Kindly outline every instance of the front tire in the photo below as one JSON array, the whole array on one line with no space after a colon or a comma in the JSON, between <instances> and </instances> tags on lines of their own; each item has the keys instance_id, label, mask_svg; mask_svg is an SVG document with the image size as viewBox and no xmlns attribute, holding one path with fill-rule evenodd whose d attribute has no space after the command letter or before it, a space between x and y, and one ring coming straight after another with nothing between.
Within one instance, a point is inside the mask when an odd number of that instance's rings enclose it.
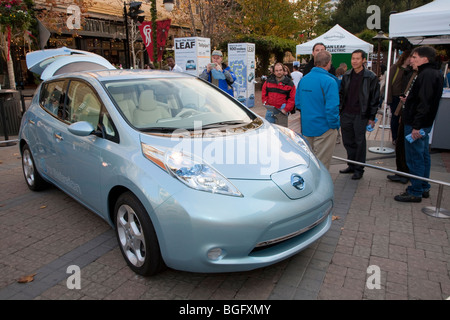
<instances>
[{"instance_id":1,"label":"front tire","mask_svg":"<svg viewBox=\"0 0 450 320\"><path fill-rule=\"evenodd\" d=\"M126 192L119 197L115 205L114 212L114 219L116 227L116 234L120 247L122 253L129 267L136 273L143 276L150 276L155 274L164 269L165 265L161 255L158 240L151 220L141 202L131 192Z\"/></svg>"},{"instance_id":2,"label":"front tire","mask_svg":"<svg viewBox=\"0 0 450 320\"><path fill-rule=\"evenodd\" d=\"M36 168L35 162L29 147L26 143L22 148L22 167L24 175L25 180L29 189L33 191L38 191L46 189L48 187L48 183L43 179L39 173Z\"/></svg>"}]
</instances>

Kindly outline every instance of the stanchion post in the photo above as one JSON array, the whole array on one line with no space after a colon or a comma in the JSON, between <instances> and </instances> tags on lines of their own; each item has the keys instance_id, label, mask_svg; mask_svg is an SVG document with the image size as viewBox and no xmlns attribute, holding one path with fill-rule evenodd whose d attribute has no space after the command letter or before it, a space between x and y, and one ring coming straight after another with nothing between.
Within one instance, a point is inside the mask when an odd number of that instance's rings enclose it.
<instances>
[{"instance_id":1,"label":"stanchion post","mask_svg":"<svg viewBox=\"0 0 450 320\"><path fill-rule=\"evenodd\" d=\"M430 216L432 216L438 218L450 218L450 211L441 208L442 195L443 191L443 185L439 184L438 195L436 205L436 207L426 207L422 208L422 212Z\"/></svg>"},{"instance_id":2,"label":"stanchion post","mask_svg":"<svg viewBox=\"0 0 450 320\"><path fill-rule=\"evenodd\" d=\"M384 147L384 129L381 130L383 130L381 134L381 146L379 147L370 147L369 150L370 152L377 153L386 154L393 153L395 150L391 148ZM388 64L387 62L388 66L386 73L386 79L389 79L390 73L389 74L392 49L392 41L390 38L389 41ZM385 97L383 103L383 126L385 123L385 118L387 101L388 91L388 85L386 85L385 88Z\"/></svg>"}]
</instances>

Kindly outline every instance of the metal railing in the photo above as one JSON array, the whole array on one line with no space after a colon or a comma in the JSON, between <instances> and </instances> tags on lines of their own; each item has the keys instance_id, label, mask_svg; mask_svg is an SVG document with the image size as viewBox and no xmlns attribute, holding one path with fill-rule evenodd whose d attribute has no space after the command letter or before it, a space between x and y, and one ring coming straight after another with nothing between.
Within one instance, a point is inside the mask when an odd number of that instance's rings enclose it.
<instances>
[{"instance_id":1,"label":"metal railing","mask_svg":"<svg viewBox=\"0 0 450 320\"><path fill-rule=\"evenodd\" d=\"M430 183L438 184L439 186L437 199L435 208L430 206L422 208L422 212L430 216L438 218L450 218L450 211L445 209L441 208L443 189L444 186L450 187L450 183L448 182L426 178L395 170L377 166L371 164L359 162L342 158L335 156L331 158L338 160L362 166L384 171L392 173L409 178L412 178L421 180L426 181Z\"/></svg>"}]
</instances>

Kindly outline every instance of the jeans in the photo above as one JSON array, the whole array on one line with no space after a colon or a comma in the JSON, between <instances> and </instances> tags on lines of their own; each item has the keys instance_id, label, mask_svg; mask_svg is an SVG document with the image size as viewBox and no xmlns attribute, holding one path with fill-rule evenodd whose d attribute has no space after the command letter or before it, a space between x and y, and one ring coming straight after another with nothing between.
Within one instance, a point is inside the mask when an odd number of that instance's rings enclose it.
<instances>
[{"instance_id":1,"label":"jeans","mask_svg":"<svg viewBox=\"0 0 450 320\"><path fill-rule=\"evenodd\" d=\"M276 123L276 117L274 113L274 112L267 110L266 113L265 118L268 122L272 123Z\"/></svg>"},{"instance_id":2,"label":"jeans","mask_svg":"<svg viewBox=\"0 0 450 320\"><path fill-rule=\"evenodd\" d=\"M266 113L265 118L268 122L277 124L281 126L288 127L288 114L285 115L285 114L280 111L276 110L274 112L267 110Z\"/></svg>"},{"instance_id":3,"label":"jeans","mask_svg":"<svg viewBox=\"0 0 450 320\"><path fill-rule=\"evenodd\" d=\"M409 173L418 176L426 178L430 178L430 168L431 166L429 150L429 134L432 127L425 128L421 128L425 131L425 136L410 143L405 140L405 148L406 162L409 169ZM408 193L416 197L422 197L422 193L429 190L431 186L427 181L411 178L411 185L407 189ZM412 132L412 126L408 125L404 125L404 132L405 136Z\"/></svg>"}]
</instances>

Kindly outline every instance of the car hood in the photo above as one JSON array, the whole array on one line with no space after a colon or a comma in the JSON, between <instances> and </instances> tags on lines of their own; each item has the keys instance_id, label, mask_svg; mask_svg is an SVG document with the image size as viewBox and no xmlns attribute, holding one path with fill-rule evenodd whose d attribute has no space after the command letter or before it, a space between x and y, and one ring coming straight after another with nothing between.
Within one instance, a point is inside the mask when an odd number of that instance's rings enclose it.
<instances>
[{"instance_id":1,"label":"car hood","mask_svg":"<svg viewBox=\"0 0 450 320\"><path fill-rule=\"evenodd\" d=\"M46 80L54 75L70 72L81 71L86 71L104 69L116 69L108 60L96 54L90 52L63 47L56 49L49 49L34 51L27 54L26 57L27 68L32 72L40 75L42 80Z\"/></svg>"},{"instance_id":2,"label":"car hood","mask_svg":"<svg viewBox=\"0 0 450 320\"><path fill-rule=\"evenodd\" d=\"M178 150L188 154L193 154L197 158L212 166L228 179L271 179L272 174L294 167L301 166L307 169L311 162L310 155L300 146L271 124L266 124L257 129L238 134L229 134L216 137L173 138L163 138L145 134L141 134L141 142L160 150Z\"/></svg>"}]
</instances>

